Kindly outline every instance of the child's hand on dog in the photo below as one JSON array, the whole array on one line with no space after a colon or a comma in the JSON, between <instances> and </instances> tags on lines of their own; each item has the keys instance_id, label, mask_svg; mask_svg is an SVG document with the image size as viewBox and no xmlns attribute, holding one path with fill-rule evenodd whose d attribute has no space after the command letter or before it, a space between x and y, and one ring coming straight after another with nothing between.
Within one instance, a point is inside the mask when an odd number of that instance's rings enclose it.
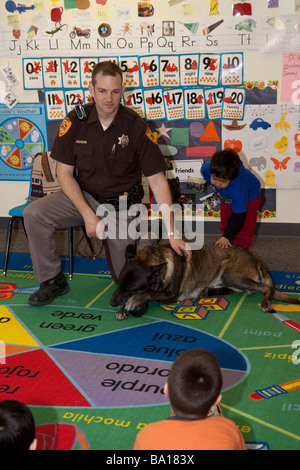
<instances>
[{"instance_id":1,"label":"child's hand on dog","mask_svg":"<svg viewBox=\"0 0 300 470\"><path fill-rule=\"evenodd\" d=\"M221 237L216 243L219 247L224 248L232 247L232 245L229 240L225 237Z\"/></svg>"}]
</instances>

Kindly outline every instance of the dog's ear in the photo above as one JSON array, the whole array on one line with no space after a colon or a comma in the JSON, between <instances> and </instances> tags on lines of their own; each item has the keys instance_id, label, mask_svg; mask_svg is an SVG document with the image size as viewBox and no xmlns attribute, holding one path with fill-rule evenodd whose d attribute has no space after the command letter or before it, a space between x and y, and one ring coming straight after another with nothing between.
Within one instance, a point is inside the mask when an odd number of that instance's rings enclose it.
<instances>
[{"instance_id":1,"label":"dog's ear","mask_svg":"<svg viewBox=\"0 0 300 470\"><path fill-rule=\"evenodd\" d=\"M161 269L163 269L167 264L167 262L165 262L158 265L154 265L150 266L150 272L147 278L148 280L148 284L150 288L153 287L157 280L157 277Z\"/></svg>"},{"instance_id":2,"label":"dog's ear","mask_svg":"<svg viewBox=\"0 0 300 470\"><path fill-rule=\"evenodd\" d=\"M151 275L153 273L157 273L159 271L168 264L166 263L168 262L163 262L165 263L162 263L158 265L154 265L150 266Z\"/></svg>"},{"instance_id":3,"label":"dog's ear","mask_svg":"<svg viewBox=\"0 0 300 470\"><path fill-rule=\"evenodd\" d=\"M126 247L125 256L126 261L128 261L130 259L135 257L136 255L136 245L134 244L130 244Z\"/></svg>"}]
</instances>

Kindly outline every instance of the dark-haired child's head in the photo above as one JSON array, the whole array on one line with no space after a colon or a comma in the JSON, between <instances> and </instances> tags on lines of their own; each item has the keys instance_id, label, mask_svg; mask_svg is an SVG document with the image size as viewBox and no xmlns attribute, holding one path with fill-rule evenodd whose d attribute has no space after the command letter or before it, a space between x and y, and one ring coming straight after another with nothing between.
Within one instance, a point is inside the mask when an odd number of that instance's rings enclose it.
<instances>
[{"instance_id":1,"label":"dark-haired child's head","mask_svg":"<svg viewBox=\"0 0 300 470\"><path fill-rule=\"evenodd\" d=\"M239 172L241 161L238 154L232 149L226 149L219 151L215 152L211 159L210 165L211 179L211 183L215 186L220 189L224 189L229 185L232 180L236 178Z\"/></svg>"},{"instance_id":2,"label":"dark-haired child's head","mask_svg":"<svg viewBox=\"0 0 300 470\"><path fill-rule=\"evenodd\" d=\"M221 401L222 375L217 359L214 354L206 350L200 349L194 349L192 350L184 351L172 365L166 386L165 392L169 397L173 414L182 417L192 419L201 419L206 417L211 407Z\"/></svg>"},{"instance_id":3,"label":"dark-haired child's head","mask_svg":"<svg viewBox=\"0 0 300 470\"><path fill-rule=\"evenodd\" d=\"M0 402L0 450L34 450L36 445L35 432L35 425L33 416L28 406L20 402L13 400L5 400Z\"/></svg>"}]
</instances>

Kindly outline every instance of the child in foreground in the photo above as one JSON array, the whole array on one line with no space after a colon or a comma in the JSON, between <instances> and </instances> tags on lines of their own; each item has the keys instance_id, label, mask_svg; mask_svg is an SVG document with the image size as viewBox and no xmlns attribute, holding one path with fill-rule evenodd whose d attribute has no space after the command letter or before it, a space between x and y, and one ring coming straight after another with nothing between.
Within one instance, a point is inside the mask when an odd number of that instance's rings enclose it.
<instances>
[{"instance_id":1,"label":"child in foreground","mask_svg":"<svg viewBox=\"0 0 300 470\"><path fill-rule=\"evenodd\" d=\"M205 180L216 189L217 194L221 200L220 219L221 217L220 230L223 234L216 243L222 248L226 248L235 245L249 250L252 243L254 230L257 222L257 211L261 202L261 185L259 180L250 170L245 168L237 153L232 149L227 149L217 152L212 156L211 161L204 164L201 168L201 172Z\"/></svg>"},{"instance_id":2,"label":"child in foreground","mask_svg":"<svg viewBox=\"0 0 300 470\"><path fill-rule=\"evenodd\" d=\"M169 397L171 406L172 416L161 421L149 424L138 433L134 446L134 450L245 450L245 444L242 436L236 425L230 420L222 416L208 416L211 407L219 404L221 399L222 375L216 357L208 351L200 349L194 349L183 352L173 364L164 391L165 395Z\"/></svg>"},{"instance_id":3,"label":"child in foreground","mask_svg":"<svg viewBox=\"0 0 300 470\"><path fill-rule=\"evenodd\" d=\"M35 425L33 416L28 406L15 400L5 400L0 402L0 450L35 450L37 441L36 442Z\"/></svg>"}]
</instances>

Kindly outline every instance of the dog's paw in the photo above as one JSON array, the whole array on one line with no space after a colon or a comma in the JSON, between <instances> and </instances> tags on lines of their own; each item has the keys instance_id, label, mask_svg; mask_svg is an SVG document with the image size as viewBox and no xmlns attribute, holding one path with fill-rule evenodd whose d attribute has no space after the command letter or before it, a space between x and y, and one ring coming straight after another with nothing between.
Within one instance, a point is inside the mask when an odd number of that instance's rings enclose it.
<instances>
[{"instance_id":1,"label":"dog's paw","mask_svg":"<svg viewBox=\"0 0 300 470\"><path fill-rule=\"evenodd\" d=\"M124 320L128 318L128 313L123 306L116 314L115 317L118 320Z\"/></svg>"},{"instance_id":2,"label":"dog's paw","mask_svg":"<svg viewBox=\"0 0 300 470\"><path fill-rule=\"evenodd\" d=\"M274 314L272 313L277 313L275 309L273 308L272 303L268 300L263 300L263 302L261 304L261 308L264 312Z\"/></svg>"},{"instance_id":3,"label":"dog's paw","mask_svg":"<svg viewBox=\"0 0 300 470\"><path fill-rule=\"evenodd\" d=\"M130 311L130 314L135 317L140 317L147 311L148 307L148 303L147 302L143 304L142 304L134 310Z\"/></svg>"},{"instance_id":4,"label":"dog's paw","mask_svg":"<svg viewBox=\"0 0 300 470\"><path fill-rule=\"evenodd\" d=\"M124 306L126 311L129 312L136 310L141 306L141 301L139 297L139 295L135 295L131 297L126 301L125 306Z\"/></svg>"}]
</instances>

